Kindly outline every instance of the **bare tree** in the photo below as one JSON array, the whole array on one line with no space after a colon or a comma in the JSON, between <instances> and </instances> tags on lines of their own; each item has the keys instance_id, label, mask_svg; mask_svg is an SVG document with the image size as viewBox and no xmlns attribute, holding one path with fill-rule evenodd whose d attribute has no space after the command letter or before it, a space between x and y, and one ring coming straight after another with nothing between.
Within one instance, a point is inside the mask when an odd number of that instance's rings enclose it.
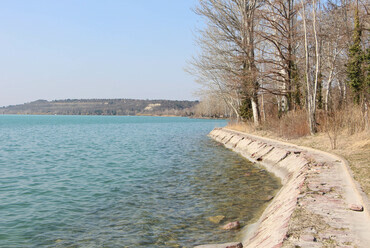
<instances>
[{"instance_id":1,"label":"bare tree","mask_svg":"<svg viewBox=\"0 0 370 248\"><path fill-rule=\"evenodd\" d=\"M326 6L323 7L325 12L321 24L322 30L321 34L322 40L322 73L325 84L326 91L325 96L325 109L327 112L331 108L331 102L330 98L334 82L339 86L343 87L343 80L339 76L345 74L345 62L347 58L346 50L348 45L348 39L347 28L342 28L346 26L346 20L343 15L347 6L340 3L332 2L328 2Z\"/></svg>"},{"instance_id":2,"label":"bare tree","mask_svg":"<svg viewBox=\"0 0 370 248\"><path fill-rule=\"evenodd\" d=\"M259 5L257 0L200 0L195 12L206 20L206 28L200 31L200 35L198 42L201 48L201 53L192 62L192 72L197 74L198 78L207 88L220 93L225 101L232 107L238 117L241 115L242 101L250 101L255 125L259 125L260 121L259 105L258 101L259 85L257 77L258 72L255 61L255 12Z\"/></svg>"},{"instance_id":3,"label":"bare tree","mask_svg":"<svg viewBox=\"0 0 370 248\"><path fill-rule=\"evenodd\" d=\"M301 0L301 8L299 12L302 19L303 24L304 40L305 75L304 75L306 83L306 96L309 126L311 135L317 133L316 112L316 103L317 91L320 69L320 58L321 56L319 46L319 41L317 29L317 4L316 0L313 0L311 6L312 13L311 17L312 29L308 29L308 14L306 10L308 3L303 0ZM312 47L314 52L314 58L310 57L309 48ZM312 30L312 39L309 39L309 31Z\"/></svg>"},{"instance_id":4,"label":"bare tree","mask_svg":"<svg viewBox=\"0 0 370 248\"><path fill-rule=\"evenodd\" d=\"M266 4L261 13L263 19L259 33L264 40L270 45L266 47L265 55L262 59L262 63L267 64L269 69L265 72L264 79L270 81L274 86L275 90L275 94L280 95L281 111L285 112L292 108L294 98L293 93L299 89L297 75L296 55L297 37L297 26L296 14L297 12L294 4L294 0L266 0Z\"/></svg>"},{"instance_id":5,"label":"bare tree","mask_svg":"<svg viewBox=\"0 0 370 248\"><path fill-rule=\"evenodd\" d=\"M191 71L198 76L198 80L204 87L205 92L223 100L238 119L243 118L253 118L255 125L260 125L260 103L262 104L264 121L268 117L264 111L266 99L275 99L268 103L269 115L276 114L276 107L271 105L278 105L279 114L302 106L306 107L310 133L314 134L317 130L316 115L317 108L321 108L323 98L326 111L335 110L334 106L340 106L351 88L347 88L346 65L348 61L348 49L351 43L353 28L354 16L349 6L353 5L353 0L329 0L322 3L318 0L200 0L195 12L205 19L205 28L200 31L198 41L201 52L193 59ZM365 39L361 39L364 50L369 49L369 42L368 35L369 31L368 2L359 0L361 7L361 14L362 26ZM364 72L365 78L370 73ZM303 95L305 101L300 101ZM321 97L324 92L326 97ZM366 61L365 66L370 63Z\"/></svg>"}]
</instances>

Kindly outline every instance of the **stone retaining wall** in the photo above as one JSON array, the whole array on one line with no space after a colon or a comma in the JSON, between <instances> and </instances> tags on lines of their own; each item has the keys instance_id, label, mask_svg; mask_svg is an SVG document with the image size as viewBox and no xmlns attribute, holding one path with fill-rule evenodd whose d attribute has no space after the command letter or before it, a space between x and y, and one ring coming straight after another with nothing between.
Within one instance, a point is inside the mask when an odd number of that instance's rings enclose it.
<instances>
[{"instance_id":1,"label":"stone retaining wall","mask_svg":"<svg viewBox=\"0 0 370 248\"><path fill-rule=\"evenodd\" d=\"M242 242L245 247L280 247L287 233L289 220L295 208L300 189L303 185L305 178L304 174L305 166L309 163L302 154L302 151L295 149L286 149L286 147L278 147L272 144L269 144L262 140L228 130L222 129L215 129L208 135L217 141L223 144L228 148L234 150L253 162L257 162L265 166L267 170L277 175L281 180L284 185L264 212L257 224L258 227L253 234L249 233Z\"/></svg>"},{"instance_id":2,"label":"stone retaining wall","mask_svg":"<svg viewBox=\"0 0 370 248\"><path fill-rule=\"evenodd\" d=\"M208 136L245 157L249 160L263 165L269 171L273 173L281 179L283 186L263 213L258 222L254 224L255 228L244 230L242 243L244 247L321 247L326 244L330 247L351 247L355 246L364 247L369 240L366 236L369 232L369 227L367 223L369 215L367 211L355 213L347 208L348 203L361 203L359 193L352 187L348 187L349 181L354 180L350 176L346 176L343 169L343 161L334 156L317 151L304 148L273 140L242 133L223 128L216 128ZM204 245L198 247L235 247L228 245Z\"/></svg>"}]
</instances>

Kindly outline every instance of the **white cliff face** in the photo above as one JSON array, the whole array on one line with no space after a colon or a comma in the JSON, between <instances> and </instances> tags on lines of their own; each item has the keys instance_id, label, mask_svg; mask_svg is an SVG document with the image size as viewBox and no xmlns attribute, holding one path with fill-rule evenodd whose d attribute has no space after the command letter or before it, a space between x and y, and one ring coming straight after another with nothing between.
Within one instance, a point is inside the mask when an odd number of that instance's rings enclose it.
<instances>
[{"instance_id":1,"label":"white cliff face","mask_svg":"<svg viewBox=\"0 0 370 248\"><path fill-rule=\"evenodd\" d=\"M147 107L144 108L144 110L151 110L155 108L156 107L158 107L162 105L160 103L156 103L154 104L148 104Z\"/></svg>"},{"instance_id":2,"label":"white cliff face","mask_svg":"<svg viewBox=\"0 0 370 248\"><path fill-rule=\"evenodd\" d=\"M337 156L309 148L301 147L286 143L230 130L224 128L212 130L209 136L250 160L260 164L280 178L283 186L262 215L257 223L253 224L253 228L244 227L242 240L243 247L292 247L296 246L307 247L319 247L330 244L343 247L365 247L370 241L370 221L367 195L361 193L350 174L346 161ZM227 247L227 244L216 246L218 247Z\"/></svg>"}]
</instances>

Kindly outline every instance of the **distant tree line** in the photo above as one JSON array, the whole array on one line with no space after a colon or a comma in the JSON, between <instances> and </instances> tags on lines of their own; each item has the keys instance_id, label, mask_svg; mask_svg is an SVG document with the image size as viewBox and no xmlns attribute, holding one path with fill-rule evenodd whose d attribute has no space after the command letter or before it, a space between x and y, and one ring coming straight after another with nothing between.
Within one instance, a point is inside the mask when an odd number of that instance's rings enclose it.
<instances>
[{"instance_id":1,"label":"distant tree line","mask_svg":"<svg viewBox=\"0 0 370 248\"><path fill-rule=\"evenodd\" d=\"M13 105L6 107L0 108L0 113L5 114L29 114L74 115L164 115L187 116L194 116L194 110L199 101L183 101L161 100L146 100L124 99L69 99L65 100L55 100L53 101L39 100L32 102L19 105Z\"/></svg>"},{"instance_id":2,"label":"distant tree line","mask_svg":"<svg viewBox=\"0 0 370 248\"><path fill-rule=\"evenodd\" d=\"M331 0L325 1L311 0L200 0L194 11L205 20L205 26L198 33L197 39L201 52L195 56L191 62L188 70L197 77L197 81L203 86L204 99L214 103L224 102L223 111L239 120L252 120L257 127L270 115L282 116L292 111L304 109L307 113L307 119L311 135L317 132L317 111L325 112L328 116L334 112L352 105L362 106L364 120L368 124L368 103L370 95L370 51L369 36L370 28L369 1L357 0Z\"/></svg>"}]
</instances>

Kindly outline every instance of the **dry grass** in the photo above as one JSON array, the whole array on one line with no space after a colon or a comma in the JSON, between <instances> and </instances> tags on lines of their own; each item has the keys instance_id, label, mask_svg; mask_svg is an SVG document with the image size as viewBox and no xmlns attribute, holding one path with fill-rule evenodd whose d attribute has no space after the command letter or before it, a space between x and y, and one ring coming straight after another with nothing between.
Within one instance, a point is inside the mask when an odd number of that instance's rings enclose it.
<instances>
[{"instance_id":1,"label":"dry grass","mask_svg":"<svg viewBox=\"0 0 370 248\"><path fill-rule=\"evenodd\" d=\"M256 128L252 122L230 122L227 127L231 129L249 133L254 132L266 131L272 134L277 137L290 138L296 138L308 135L310 133L309 128L307 122L307 116L306 111L301 110L292 112L294 111L288 113L280 118L273 116L268 117L266 121L262 123L260 127Z\"/></svg>"},{"instance_id":2,"label":"dry grass","mask_svg":"<svg viewBox=\"0 0 370 248\"><path fill-rule=\"evenodd\" d=\"M230 129L242 132L251 133L256 131L256 130L252 123L246 122L239 122L231 121L227 124L227 128L231 128Z\"/></svg>"},{"instance_id":3,"label":"dry grass","mask_svg":"<svg viewBox=\"0 0 370 248\"><path fill-rule=\"evenodd\" d=\"M259 128L255 128L252 123L231 123L226 127L236 130L276 139L333 153L344 157L349 162L355 178L360 184L366 193L370 198L370 130L365 130L365 122L360 108L353 108L340 111L327 116L323 111L317 114L319 133L313 136L309 135L305 113L304 111L291 113L279 119L275 118L271 118Z\"/></svg>"},{"instance_id":4,"label":"dry grass","mask_svg":"<svg viewBox=\"0 0 370 248\"><path fill-rule=\"evenodd\" d=\"M263 129L273 131L276 135L287 138L296 138L308 135L310 133L307 119L307 115L306 111L300 110L298 111L291 111L284 115L280 118L269 118L267 122L264 125Z\"/></svg>"}]
</instances>

